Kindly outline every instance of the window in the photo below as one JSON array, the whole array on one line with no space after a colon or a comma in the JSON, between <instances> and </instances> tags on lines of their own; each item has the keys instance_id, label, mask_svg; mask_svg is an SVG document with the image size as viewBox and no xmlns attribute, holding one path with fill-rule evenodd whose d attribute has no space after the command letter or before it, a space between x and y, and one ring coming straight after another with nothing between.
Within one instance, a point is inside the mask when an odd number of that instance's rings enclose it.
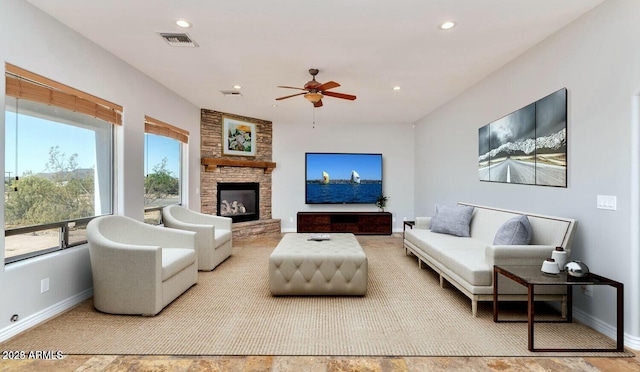
<instances>
[{"instance_id":1,"label":"window","mask_svg":"<svg viewBox=\"0 0 640 372\"><path fill-rule=\"evenodd\" d=\"M71 247L86 242L86 225L93 217L112 213L113 157L114 124L120 124L121 107L114 105L104 107L102 100L8 64L6 69L5 142L4 212L5 218L5 264L38 255Z\"/></svg>"},{"instance_id":2,"label":"window","mask_svg":"<svg viewBox=\"0 0 640 372\"><path fill-rule=\"evenodd\" d=\"M182 144L188 141L188 132L181 129L146 116L145 121L145 162L144 166L145 176L144 202L145 210L145 222L152 224L161 224L161 210L164 206L181 203L182 173L181 164Z\"/></svg>"}]
</instances>

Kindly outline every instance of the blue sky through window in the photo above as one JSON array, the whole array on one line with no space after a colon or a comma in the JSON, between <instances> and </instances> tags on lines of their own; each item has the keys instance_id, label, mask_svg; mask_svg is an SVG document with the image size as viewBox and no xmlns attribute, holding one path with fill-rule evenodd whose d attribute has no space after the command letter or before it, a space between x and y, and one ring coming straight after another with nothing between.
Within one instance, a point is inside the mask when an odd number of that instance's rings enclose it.
<instances>
[{"instance_id":1,"label":"blue sky through window","mask_svg":"<svg viewBox=\"0 0 640 372\"><path fill-rule=\"evenodd\" d=\"M154 167L162 162L163 158L167 158L167 168L173 177L179 177L180 155L180 142L170 138L158 135L150 134L145 134L145 175L146 175L153 171Z\"/></svg>"},{"instance_id":2,"label":"blue sky through window","mask_svg":"<svg viewBox=\"0 0 640 372\"><path fill-rule=\"evenodd\" d=\"M19 177L30 170L34 174L47 171L46 166L49 159L49 152L52 147L58 146L61 153L64 153L67 160L72 154L77 154L78 168L90 168L95 166L95 135L94 131L76 126L59 123L27 115L18 114L10 111L5 111L5 176L16 177L16 171ZM145 135L145 154L148 158L144 163L145 176L157 164L161 163L163 158L167 157L167 168L174 177L179 177L180 153L180 143L174 139L153 135ZM17 146L18 144L17 165L16 162L16 116L18 120Z\"/></svg>"},{"instance_id":3,"label":"blue sky through window","mask_svg":"<svg viewBox=\"0 0 640 372\"><path fill-rule=\"evenodd\" d=\"M47 167L51 147L59 146L60 153L64 153L67 160L74 154L78 155L76 160L79 168L90 168L95 166L95 133L91 130L55 122L26 115L17 115L18 120L17 137L16 136L16 113L5 111L5 173L11 172L12 178L16 175L21 176L29 171L35 174L43 172L48 172ZM18 148L16 164L16 143Z\"/></svg>"}]
</instances>

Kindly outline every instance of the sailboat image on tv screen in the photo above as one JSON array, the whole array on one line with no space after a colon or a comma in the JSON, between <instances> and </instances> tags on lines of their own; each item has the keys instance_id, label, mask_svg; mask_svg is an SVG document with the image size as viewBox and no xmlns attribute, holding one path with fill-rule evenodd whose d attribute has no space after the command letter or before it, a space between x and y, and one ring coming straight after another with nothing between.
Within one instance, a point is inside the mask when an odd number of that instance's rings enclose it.
<instances>
[{"instance_id":1,"label":"sailboat image on tv screen","mask_svg":"<svg viewBox=\"0 0 640 372\"><path fill-rule=\"evenodd\" d=\"M358 184L360 184L360 175L354 170L352 170L351 175L351 180L350 178L351 183Z\"/></svg>"},{"instance_id":2,"label":"sailboat image on tv screen","mask_svg":"<svg viewBox=\"0 0 640 372\"><path fill-rule=\"evenodd\" d=\"M324 184L328 184L330 180L329 174L325 171L323 171L322 174L322 183Z\"/></svg>"}]
</instances>

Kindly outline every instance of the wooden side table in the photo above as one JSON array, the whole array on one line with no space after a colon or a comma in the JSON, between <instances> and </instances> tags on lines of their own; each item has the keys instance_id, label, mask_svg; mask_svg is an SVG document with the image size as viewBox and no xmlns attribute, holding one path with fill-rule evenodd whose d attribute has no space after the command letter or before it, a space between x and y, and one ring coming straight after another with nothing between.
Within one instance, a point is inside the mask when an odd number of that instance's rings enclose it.
<instances>
[{"instance_id":1,"label":"wooden side table","mask_svg":"<svg viewBox=\"0 0 640 372\"><path fill-rule=\"evenodd\" d=\"M550 275L542 273L539 266L495 265L493 271L493 310L494 322L518 322L518 320L510 320L502 321L498 320L498 274L502 275L528 288L528 309L527 313L528 333L528 347L529 351L546 352L624 352L624 323L623 284L619 282L592 273L580 278L569 276L565 272L554 275ZM615 288L617 292L616 306L617 310L617 337L615 349L577 349L555 348L534 348L534 326L536 322L534 318L534 287L539 286L567 286L567 314L566 319L559 322L572 322L572 287L583 285L607 285Z\"/></svg>"}]
</instances>

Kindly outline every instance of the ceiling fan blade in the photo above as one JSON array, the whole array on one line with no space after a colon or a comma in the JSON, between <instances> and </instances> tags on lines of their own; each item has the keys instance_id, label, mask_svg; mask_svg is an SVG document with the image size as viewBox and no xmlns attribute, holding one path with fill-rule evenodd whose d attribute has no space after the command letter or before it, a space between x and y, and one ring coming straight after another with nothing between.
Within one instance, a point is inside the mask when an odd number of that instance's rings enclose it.
<instances>
[{"instance_id":1,"label":"ceiling fan blade","mask_svg":"<svg viewBox=\"0 0 640 372\"><path fill-rule=\"evenodd\" d=\"M357 97L354 95L345 94L341 93L331 92L323 92L323 95L332 97L350 100L355 100Z\"/></svg>"},{"instance_id":2,"label":"ceiling fan blade","mask_svg":"<svg viewBox=\"0 0 640 372\"><path fill-rule=\"evenodd\" d=\"M323 105L322 100L317 101L319 102L314 103L314 107L316 108L324 106Z\"/></svg>"},{"instance_id":3,"label":"ceiling fan blade","mask_svg":"<svg viewBox=\"0 0 640 372\"><path fill-rule=\"evenodd\" d=\"M296 94L295 94L287 96L276 98L276 100L281 100L297 96L307 94L305 93L298 93Z\"/></svg>"},{"instance_id":4,"label":"ceiling fan blade","mask_svg":"<svg viewBox=\"0 0 640 372\"><path fill-rule=\"evenodd\" d=\"M336 82L332 81L330 81L325 83L324 83L314 88L315 89L319 91L322 91L335 88L340 86L340 84Z\"/></svg>"},{"instance_id":5,"label":"ceiling fan blade","mask_svg":"<svg viewBox=\"0 0 640 372\"><path fill-rule=\"evenodd\" d=\"M306 92L306 89L296 87L286 86L276 86L280 88L294 89L301 90L305 90Z\"/></svg>"}]
</instances>

